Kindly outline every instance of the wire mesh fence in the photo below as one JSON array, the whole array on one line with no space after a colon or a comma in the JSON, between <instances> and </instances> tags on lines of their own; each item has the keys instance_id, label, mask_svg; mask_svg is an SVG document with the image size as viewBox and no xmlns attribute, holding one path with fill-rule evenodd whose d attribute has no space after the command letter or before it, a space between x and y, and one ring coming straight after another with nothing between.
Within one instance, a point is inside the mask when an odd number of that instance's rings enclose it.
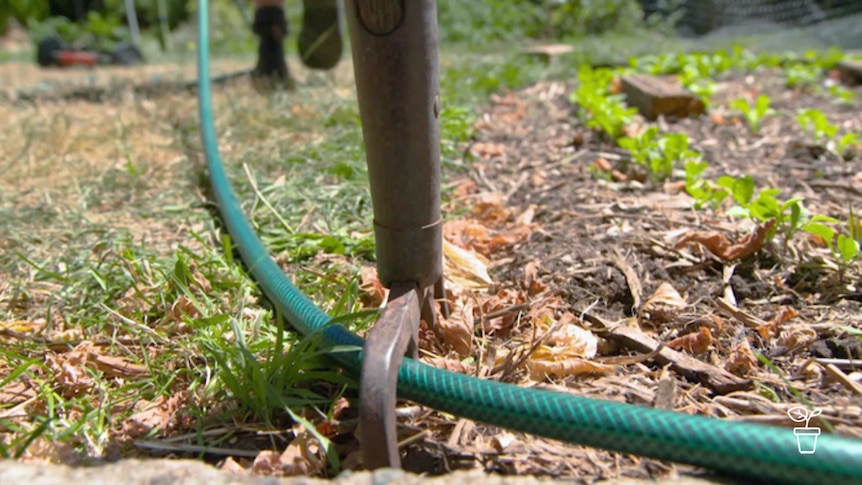
<instances>
[{"instance_id":1,"label":"wire mesh fence","mask_svg":"<svg viewBox=\"0 0 862 485\"><path fill-rule=\"evenodd\" d=\"M744 36L753 34L764 35L791 34L796 40L786 46L810 44L812 48L827 45L849 48L862 48L862 1L854 0L640 0L646 18L655 21L663 20L671 24L677 34L687 37L723 37ZM788 38L779 35L778 47Z\"/></svg>"}]
</instances>

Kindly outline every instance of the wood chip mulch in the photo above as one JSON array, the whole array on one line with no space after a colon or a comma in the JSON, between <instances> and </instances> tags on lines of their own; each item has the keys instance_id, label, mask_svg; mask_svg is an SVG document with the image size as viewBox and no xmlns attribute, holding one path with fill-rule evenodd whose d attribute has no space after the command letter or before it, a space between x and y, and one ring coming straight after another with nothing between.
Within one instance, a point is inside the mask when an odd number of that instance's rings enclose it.
<instances>
[{"instance_id":1,"label":"wood chip mulch","mask_svg":"<svg viewBox=\"0 0 862 485\"><path fill-rule=\"evenodd\" d=\"M862 274L858 262L840 276L824 246L803 232L788 242L762 240L754 223L725 216L721 211L696 210L680 182L656 183L635 175L605 181L593 175L590 166L625 166L628 154L581 125L569 97L574 84L547 82L495 96L477 123L478 134L466 150L472 174L456 188L456 203L472 208L472 214L447 223L446 240L478 254L475 265L487 264L490 283L469 288L453 283L457 312L468 316L466 350L456 317L443 322L442 337L425 339L426 360L440 366L524 386L544 387L586 396L678 411L787 427L798 426L786 415L789 408L807 403L823 412L819 427L862 439L862 341L846 328L862 329ZM850 207L862 209L862 159L857 155L849 161L810 146L796 119L797 109L819 108L842 130L862 132L858 103L842 108L819 93L787 90L778 71L755 75L732 74L716 79L719 88L710 113L697 119L654 121L662 133L685 133L710 166L707 176L750 174L759 188L781 188L780 200L803 196L807 210L848 221ZM416 420L415 432L425 431L423 443L409 446L405 467L436 473L471 466L504 473L551 475L588 482L616 477L655 478L693 471L686 467L537 438L427 413ZM731 99L767 93L776 112L755 135L727 109ZM679 244L687 238L724 238L726 247L752 246L732 262L721 259L698 244Z\"/></svg>"}]
</instances>

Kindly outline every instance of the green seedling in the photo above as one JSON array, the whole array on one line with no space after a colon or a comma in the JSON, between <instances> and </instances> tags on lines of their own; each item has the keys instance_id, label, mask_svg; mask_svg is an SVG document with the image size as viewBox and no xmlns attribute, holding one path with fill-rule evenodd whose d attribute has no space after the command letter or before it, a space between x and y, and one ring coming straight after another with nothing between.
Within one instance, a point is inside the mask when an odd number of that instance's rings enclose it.
<instances>
[{"instance_id":1,"label":"green seedling","mask_svg":"<svg viewBox=\"0 0 862 485\"><path fill-rule=\"evenodd\" d=\"M698 159L700 155L695 151L691 149L689 139L687 135L680 133L673 133L662 136L658 143L662 157L662 161L653 167L655 171L664 174L670 177L673 166L680 163L684 163L690 160ZM662 170L656 170L657 167Z\"/></svg>"},{"instance_id":2,"label":"green seedling","mask_svg":"<svg viewBox=\"0 0 862 485\"><path fill-rule=\"evenodd\" d=\"M586 126L604 133L613 140L619 139L625 126L630 123L637 110L626 106L622 96L612 94L610 87L615 73L609 69L593 69L589 67L583 67L578 72L579 87L570 95L570 100L579 106L579 115L585 122Z\"/></svg>"},{"instance_id":3,"label":"green seedling","mask_svg":"<svg viewBox=\"0 0 862 485\"><path fill-rule=\"evenodd\" d=\"M860 143L859 137L858 133L851 132L844 135L837 141L837 152L842 155L845 159L849 159L848 149Z\"/></svg>"},{"instance_id":4,"label":"green seedling","mask_svg":"<svg viewBox=\"0 0 862 485\"><path fill-rule=\"evenodd\" d=\"M802 129L809 132L813 135L815 142L822 145L829 150L842 156L844 156L849 148L855 145L859 142L859 135L856 133L847 133L836 139L839 130L837 126L831 124L826 116L822 111L815 109L806 109L799 112L797 119Z\"/></svg>"},{"instance_id":5,"label":"green seedling","mask_svg":"<svg viewBox=\"0 0 862 485\"><path fill-rule=\"evenodd\" d=\"M761 223L773 220L777 221L774 227L767 235L769 239L781 232L785 249L791 238L809 221L809 214L802 204L803 198L793 198L782 202L776 197L781 193L780 189L763 189L754 197L755 187L753 178L747 175L736 178L729 176L721 176L716 183L727 190L736 204L726 212L730 216L749 218Z\"/></svg>"},{"instance_id":6,"label":"green seedling","mask_svg":"<svg viewBox=\"0 0 862 485\"><path fill-rule=\"evenodd\" d=\"M703 102L706 107L710 106L712 102L712 97L718 92L718 87L716 83L709 79L705 79L701 80L698 80L684 85Z\"/></svg>"},{"instance_id":7,"label":"green seedling","mask_svg":"<svg viewBox=\"0 0 862 485\"><path fill-rule=\"evenodd\" d=\"M803 89L812 87L818 84L823 75L822 69L816 65L812 64L797 63L793 63L784 68L785 86L792 89L798 88Z\"/></svg>"},{"instance_id":8,"label":"green seedling","mask_svg":"<svg viewBox=\"0 0 862 485\"><path fill-rule=\"evenodd\" d=\"M772 116L775 112L770 106L771 102L768 96L764 95L759 95L753 104L748 100L741 98L734 100L731 104L731 108L739 111L743 114L752 133L758 133L764 119L769 116Z\"/></svg>"},{"instance_id":9,"label":"green seedling","mask_svg":"<svg viewBox=\"0 0 862 485\"><path fill-rule=\"evenodd\" d=\"M851 206L846 228L840 228L841 222L837 219L825 216L816 216L802 226L802 230L819 237L824 241L838 266L839 275L842 279L848 268L857 261L862 259L862 224L855 215ZM839 226L837 230L834 226Z\"/></svg>"},{"instance_id":10,"label":"green seedling","mask_svg":"<svg viewBox=\"0 0 862 485\"><path fill-rule=\"evenodd\" d=\"M753 70L759 67L761 63L760 57L736 44L730 51L722 49L711 52L698 52L650 56L646 56L629 61L630 67L638 71L656 75L671 74L676 74L683 78L683 82L708 79L732 70Z\"/></svg>"},{"instance_id":11,"label":"green seedling","mask_svg":"<svg viewBox=\"0 0 862 485\"><path fill-rule=\"evenodd\" d=\"M852 106L857 97L856 93L839 84L828 86L828 94L833 97L833 101L836 105L845 106Z\"/></svg>"},{"instance_id":12,"label":"green seedling","mask_svg":"<svg viewBox=\"0 0 862 485\"><path fill-rule=\"evenodd\" d=\"M839 48L833 46L824 52L819 50L812 49L805 52L803 59L812 65L822 70L826 70L833 69L837 63L844 59L847 55Z\"/></svg>"},{"instance_id":13,"label":"green seedling","mask_svg":"<svg viewBox=\"0 0 862 485\"><path fill-rule=\"evenodd\" d=\"M635 163L644 167L648 170L653 180L658 181L669 179L673 175L673 171L676 166L698 158L699 154L689 148L689 138L684 134L669 134L658 137L658 128L652 126L636 137L623 137L618 140L620 146L629 150Z\"/></svg>"},{"instance_id":14,"label":"green seedling","mask_svg":"<svg viewBox=\"0 0 862 485\"><path fill-rule=\"evenodd\" d=\"M799 112L797 119L802 129L808 131L813 135L816 142L825 144L835 136L838 132L838 127L831 124L825 114L821 111L817 109L804 109Z\"/></svg>"},{"instance_id":15,"label":"green seedling","mask_svg":"<svg viewBox=\"0 0 862 485\"><path fill-rule=\"evenodd\" d=\"M633 161L637 164L645 167L649 167L651 159L657 156L658 148L657 143L659 131L657 127L650 127L635 137L623 137L618 140L619 146L628 150L631 154Z\"/></svg>"},{"instance_id":16,"label":"green seedling","mask_svg":"<svg viewBox=\"0 0 862 485\"><path fill-rule=\"evenodd\" d=\"M708 166L708 162L697 159L698 160L688 160L685 164L685 173L686 189L687 193L695 199L695 208L700 209L708 204L713 210L717 209L729 194L728 190L709 181L704 178L704 174Z\"/></svg>"}]
</instances>

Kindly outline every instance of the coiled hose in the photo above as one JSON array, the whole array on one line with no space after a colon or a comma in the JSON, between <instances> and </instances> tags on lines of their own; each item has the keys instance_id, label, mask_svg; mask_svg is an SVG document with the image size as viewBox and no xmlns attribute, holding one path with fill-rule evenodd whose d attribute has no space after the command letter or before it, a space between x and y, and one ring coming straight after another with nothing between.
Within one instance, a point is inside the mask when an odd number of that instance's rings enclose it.
<instances>
[{"instance_id":1,"label":"coiled hose","mask_svg":"<svg viewBox=\"0 0 862 485\"><path fill-rule=\"evenodd\" d=\"M748 478L787 483L833 484L862 483L862 441L833 435L819 435L815 454L799 454L796 437L791 429L727 421L541 390L527 389L441 370L406 357L398 373L398 395L437 410L497 426L567 442L698 466ZM266 250L242 210L225 171L219 151L212 107L209 56L208 0L198 0L198 95L202 139L213 192L223 220L244 262L263 291L295 329L304 334L321 330L325 345L347 345L361 347L363 340L340 325L330 323L332 318L316 306L292 284ZM332 356L349 371L358 375L362 356L361 351L336 353Z\"/></svg>"}]
</instances>

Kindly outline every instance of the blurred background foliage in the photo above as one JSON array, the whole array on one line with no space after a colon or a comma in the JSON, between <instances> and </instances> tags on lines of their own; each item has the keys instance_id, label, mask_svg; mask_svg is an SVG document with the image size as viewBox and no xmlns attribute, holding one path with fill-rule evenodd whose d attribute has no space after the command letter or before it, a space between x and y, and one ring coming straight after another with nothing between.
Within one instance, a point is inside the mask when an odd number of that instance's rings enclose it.
<instances>
[{"instance_id":1,"label":"blurred background foliage","mask_svg":"<svg viewBox=\"0 0 862 485\"><path fill-rule=\"evenodd\" d=\"M601 33L611 30L626 31L645 25L643 11L638 0L439 0L438 9L441 42L479 46L522 39L546 39L563 40ZM47 35L58 35L69 43L85 44L94 37L110 37L114 39L127 39L125 2L121 0L5 0L0 3L0 35L4 34L15 21L28 30L32 39L37 41ZM237 53L255 49L252 34L246 26L252 10L251 2L246 0L211 0L214 50L224 53ZM191 39L193 35L183 36L181 31L194 29L193 21L197 5L197 0L135 0L136 14L145 36L158 40L165 49L165 30L180 31L179 37ZM286 6L292 27L297 26L301 13L301 1L287 0Z\"/></svg>"}]
</instances>

